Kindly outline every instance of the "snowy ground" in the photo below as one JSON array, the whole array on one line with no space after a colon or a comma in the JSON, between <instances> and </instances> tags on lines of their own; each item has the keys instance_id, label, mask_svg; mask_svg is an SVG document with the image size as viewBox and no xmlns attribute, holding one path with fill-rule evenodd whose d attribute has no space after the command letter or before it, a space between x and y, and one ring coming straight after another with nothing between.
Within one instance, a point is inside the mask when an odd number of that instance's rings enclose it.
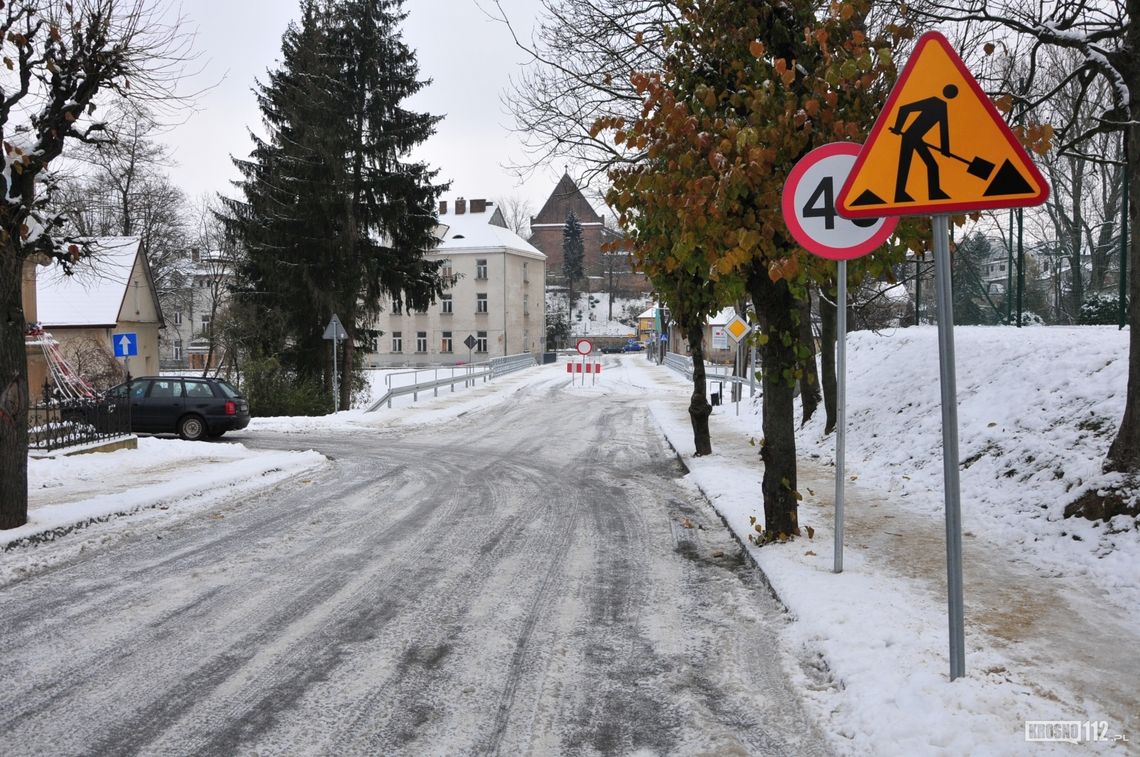
<instances>
[{"instance_id":1,"label":"snowy ground","mask_svg":"<svg viewBox=\"0 0 1140 757\"><path fill-rule=\"evenodd\" d=\"M951 684L948 679L937 345L934 329L918 328L885 334L855 333L849 340L847 522L844 574L832 574L833 437L823 437L821 417L800 431L801 523L815 529L813 538L751 551L795 620L784 633L805 696L838 752L852 754L1127 754L1140 737L1140 638L1140 530L1123 518L1107 525L1061 519L1064 506L1087 488L1109 483L1098 468L1122 410L1128 335L1109 328L1049 329L958 328L957 333L966 572L967 677ZM31 462L31 524L0 536L0 584L107 540L123 538L140 518L172 517L308 474L324 460L314 452L263 452L230 445L143 438L138 451ZM661 429L690 469L689 484L710 499L743 541L761 512L758 402L720 406L712 417L714 456L692 459L685 379L637 354L607 358L598 384L564 389L578 393L618 393L645 396ZM466 390L397 400L395 408L367 414L358 409L319 419L257 419L236 440L263 429L295 433L302 451L306 432L336 427L381 433L411 426L438 425L507 400L523 385L566 381L563 363L527 371ZM1025 743L1026 720L1105 721L1104 734L1131 739L1078 745ZM30 536L62 534L69 526L132 511L137 515L94 524L46 544L25 544Z\"/></svg>"}]
</instances>

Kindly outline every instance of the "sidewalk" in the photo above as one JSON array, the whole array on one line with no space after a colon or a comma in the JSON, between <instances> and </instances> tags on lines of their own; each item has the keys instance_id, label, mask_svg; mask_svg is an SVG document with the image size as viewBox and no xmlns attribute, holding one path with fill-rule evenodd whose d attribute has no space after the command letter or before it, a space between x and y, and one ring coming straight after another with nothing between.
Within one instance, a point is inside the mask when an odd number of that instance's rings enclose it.
<instances>
[{"instance_id":1,"label":"sidewalk","mask_svg":"<svg viewBox=\"0 0 1140 757\"><path fill-rule=\"evenodd\" d=\"M966 678L949 682L944 522L914 509L899 492L886 493L860 484L851 469L846 487L844 573L833 574L834 466L808 457L799 462L800 524L814 528L814 537L758 549L747 542L753 515L762 523L761 468L758 451L760 417L742 401L738 417L732 404L716 407L710 421L714 455L694 458L684 378L676 374L677 399L652 404L656 419L690 471L689 479L714 505L743 542L795 620L786 632L806 694L851 754L1074 754L1069 744L1025 743L1026 720L1107 721L1108 736L1125 735L1133 742L1140 740L1140 635L1134 606L1130 611L1088 577L1058 577L1011 546L969 531L964 534L966 638ZM1132 744L1108 742L1080 745L1079 752L1129 753Z\"/></svg>"}]
</instances>

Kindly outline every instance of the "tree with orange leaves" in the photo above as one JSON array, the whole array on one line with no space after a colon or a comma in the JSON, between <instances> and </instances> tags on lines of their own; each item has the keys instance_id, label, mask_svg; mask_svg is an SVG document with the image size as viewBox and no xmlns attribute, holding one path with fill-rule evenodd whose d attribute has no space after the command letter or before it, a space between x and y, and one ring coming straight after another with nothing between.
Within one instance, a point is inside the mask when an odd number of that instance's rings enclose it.
<instances>
[{"instance_id":1,"label":"tree with orange leaves","mask_svg":"<svg viewBox=\"0 0 1140 757\"><path fill-rule=\"evenodd\" d=\"M861 141L879 111L896 77L891 47L907 30L892 28L896 38L871 39L866 30L871 4L865 0L834 3L818 18L813 3L796 0L776 4L759 0L679 0L680 22L666 30L666 60L662 71L635 74L631 81L644 100L639 118L630 123L616 116L595 122L595 133L612 129L614 141L639 157L610 171L613 186L608 197L630 239L631 255L653 282L699 351L698 327L708 314L748 293L759 323L763 389L764 535L762 541L787 540L799 533L793 403L794 385L801 375L800 302L810 282L829 288L835 274L834 264L809 257L788 235L779 207L784 181L797 160L816 146L837 140ZM889 252L849 266L852 280L889 270ZM699 445L699 420L707 424L702 387L695 387L690 411Z\"/></svg>"}]
</instances>

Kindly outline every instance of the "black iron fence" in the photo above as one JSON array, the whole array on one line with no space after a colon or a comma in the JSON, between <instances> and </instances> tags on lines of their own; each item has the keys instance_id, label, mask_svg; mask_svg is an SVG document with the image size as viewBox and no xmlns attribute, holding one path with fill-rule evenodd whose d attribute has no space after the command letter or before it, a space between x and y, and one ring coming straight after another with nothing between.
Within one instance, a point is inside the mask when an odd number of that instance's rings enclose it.
<instances>
[{"instance_id":1,"label":"black iron fence","mask_svg":"<svg viewBox=\"0 0 1140 757\"><path fill-rule=\"evenodd\" d=\"M131 432L129 400L123 399L108 399L69 399L48 401L31 407L29 411L29 449L48 451L128 436Z\"/></svg>"}]
</instances>

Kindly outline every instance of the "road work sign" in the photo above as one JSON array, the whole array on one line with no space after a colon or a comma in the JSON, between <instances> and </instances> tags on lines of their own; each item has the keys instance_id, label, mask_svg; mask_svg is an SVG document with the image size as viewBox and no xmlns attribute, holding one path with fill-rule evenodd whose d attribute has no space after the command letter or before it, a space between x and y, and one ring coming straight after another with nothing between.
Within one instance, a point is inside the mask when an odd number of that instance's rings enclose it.
<instances>
[{"instance_id":1,"label":"road work sign","mask_svg":"<svg viewBox=\"0 0 1140 757\"><path fill-rule=\"evenodd\" d=\"M1042 205L1049 193L1048 184L946 38L936 32L924 33L901 74L839 194L839 213L851 219L906 215L930 215L990 209Z\"/></svg>"}]
</instances>

